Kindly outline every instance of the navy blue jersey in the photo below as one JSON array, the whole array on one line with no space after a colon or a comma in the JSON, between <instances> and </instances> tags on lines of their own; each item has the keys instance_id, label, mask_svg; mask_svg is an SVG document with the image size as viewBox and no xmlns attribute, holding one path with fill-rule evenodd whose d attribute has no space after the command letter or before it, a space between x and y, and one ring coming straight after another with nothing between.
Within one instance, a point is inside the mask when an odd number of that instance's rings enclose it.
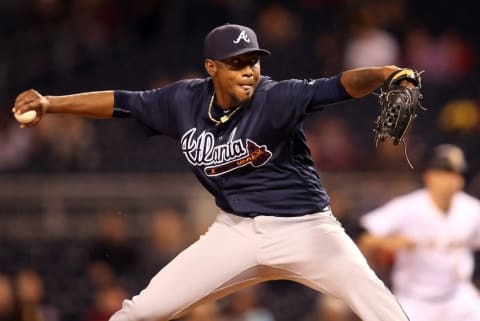
<instances>
[{"instance_id":1,"label":"navy blue jersey","mask_svg":"<svg viewBox=\"0 0 480 321\"><path fill-rule=\"evenodd\" d=\"M242 216L270 215L275 216L298 216L318 212L329 204L329 198L315 170L302 126L302 121L307 115L318 107L351 98L341 84L338 76L313 80L289 80L277 82L267 77L262 77L250 103L242 107L225 124L217 125L209 118L208 108L213 92L213 84L211 78L182 80L159 89L135 92L129 91L115 91L115 107L114 114L127 113L134 117L155 134L165 134L179 141L183 153L198 179L214 196L217 204L222 210ZM212 113L218 120L225 111L215 106Z\"/></svg>"}]
</instances>

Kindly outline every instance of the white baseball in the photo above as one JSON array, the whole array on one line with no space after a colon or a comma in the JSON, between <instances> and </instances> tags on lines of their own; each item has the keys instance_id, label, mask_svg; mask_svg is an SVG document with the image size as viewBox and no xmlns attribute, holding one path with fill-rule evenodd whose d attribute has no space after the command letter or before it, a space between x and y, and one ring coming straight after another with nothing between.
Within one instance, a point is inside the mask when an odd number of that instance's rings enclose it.
<instances>
[{"instance_id":1,"label":"white baseball","mask_svg":"<svg viewBox=\"0 0 480 321\"><path fill-rule=\"evenodd\" d=\"M30 110L21 114L17 112L18 113L14 113L14 116L19 123L24 124L28 124L32 122L36 117L37 116L37 112L34 110Z\"/></svg>"}]
</instances>

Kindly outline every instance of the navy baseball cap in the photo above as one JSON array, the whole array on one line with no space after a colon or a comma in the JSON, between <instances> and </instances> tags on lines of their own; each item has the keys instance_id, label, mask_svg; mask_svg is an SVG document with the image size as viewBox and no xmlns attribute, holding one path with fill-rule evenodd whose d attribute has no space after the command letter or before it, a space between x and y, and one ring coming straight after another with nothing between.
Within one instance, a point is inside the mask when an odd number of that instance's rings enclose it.
<instances>
[{"instance_id":1,"label":"navy baseball cap","mask_svg":"<svg viewBox=\"0 0 480 321\"><path fill-rule=\"evenodd\" d=\"M270 51L259 48L257 37L254 31L248 27L235 24L226 24L215 28L208 33L204 40L204 52L205 58L220 60L246 53L255 53L261 55L270 55Z\"/></svg>"},{"instance_id":2,"label":"navy baseball cap","mask_svg":"<svg viewBox=\"0 0 480 321\"><path fill-rule=\"evenodd\" d=\"M443 144L437 146L434 150L432 155L429 161L426 166L427 169L437 169L462 174L466 171L467 167L467 163L463 152L461 148L455 145L449 144Z\"/></svg>"}]
</instances>

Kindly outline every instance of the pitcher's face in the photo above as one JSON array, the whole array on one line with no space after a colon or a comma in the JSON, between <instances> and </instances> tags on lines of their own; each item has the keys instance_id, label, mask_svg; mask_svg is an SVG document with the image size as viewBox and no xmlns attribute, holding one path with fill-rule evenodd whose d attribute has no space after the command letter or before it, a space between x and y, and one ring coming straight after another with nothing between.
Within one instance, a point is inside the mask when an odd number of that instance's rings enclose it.
<instances>
[{"instance_id":1,"label":"pitcher's face","mask_svg":"<svg viewBox=\"0 0 480 321\"><path fill-rule=\"evenodd\" d=\"M260 78L260 61L258 55L253 53L244 54L221 60L213 60L207 59L205 63L207 71L213 79L216 95L216 101L219 106L223 108L229 108L244 104L250 101L259 82Z\"/></svg>"}]
</instances>

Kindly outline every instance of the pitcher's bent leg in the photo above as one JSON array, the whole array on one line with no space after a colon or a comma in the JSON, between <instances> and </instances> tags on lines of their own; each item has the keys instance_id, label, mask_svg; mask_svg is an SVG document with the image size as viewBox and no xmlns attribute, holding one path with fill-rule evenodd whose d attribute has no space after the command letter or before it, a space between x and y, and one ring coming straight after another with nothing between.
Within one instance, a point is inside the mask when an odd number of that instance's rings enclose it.
<instances>
[{"instance_id":1,"label":"pitcher's bent leg","mask_svg":"<svg viewBox=\"0 0 480 321\"><path fill-rule=\"evenodd\" d=\"M278 232L274 241L265 242L265 246L262 253L268 262L291 272L291 279L306 285L319 291L330 294L342 300L364 321L408 321L408 318L394 296L368 265L360 251L331 213L324 213L320 215L305 216L303 223L300 218L272 221L271 226L277 228L283 224L290 227L285 228L285 233ZM265 229L269 228L267 223Z\"/></svg>"},{"instance_id":2,"label":"pitcher's bent leg","mask_svg":"<svg viewBox=\"0 0 480 321\"><path fill-rule=\"evenodd\" d=\"M409 320L396 298L368 265L366 260L361 253L357 246L342 229L335 233L329 232L323 240L324 246L328 246L331 253L328 257L327 278L320 278L318 284L325 290L343 300L363 321L407 321ZM319 259L318 264L323 264Z\"/></svg>"},{"instance_id":3,"label":"pitcher's bent leg","mask_svg":"<svg viewBox=\"0 0 480 321\"><path fill-rule=\"evenodd\" d=\"M130 300L125 300L121 309L111 317L109 321L137 321L144 320L167 321L174 317L181 311L211 294L228 281L236 278L256 264L254 247L252 238L247 237L223 223L217 221L211 227L208 232L164 267L150 282L146 288Z\"/></svg>"}]
</instances>

